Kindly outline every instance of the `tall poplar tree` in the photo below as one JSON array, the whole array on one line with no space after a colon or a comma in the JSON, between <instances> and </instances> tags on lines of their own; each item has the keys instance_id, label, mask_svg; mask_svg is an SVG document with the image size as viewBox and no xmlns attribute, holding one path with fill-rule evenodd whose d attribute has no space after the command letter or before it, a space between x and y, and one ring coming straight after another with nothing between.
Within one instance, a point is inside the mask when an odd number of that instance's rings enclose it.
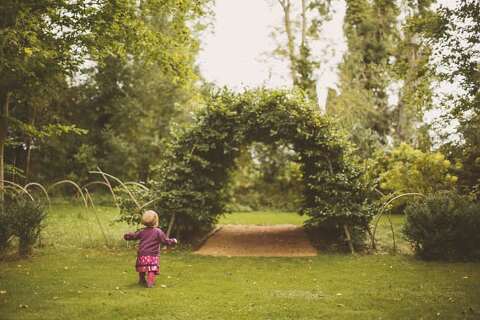
<instances>
[{"instance_id":1,"label":"tall poplar tree","mask_svg":"<svg viewBox=\"0 0 480 320\"><path fill-rule=\"evenodd\" d=\"M394 0L348 0L344 25L344 29L348 45L348 49L339 68L340 75L339 96L332 95L327 102L327 113L337 117L342 121L339 121L346 129L365 155L371 155L370 147L376 142L385 143L392 127L392 116L388 104L388 94L387 90L392 78L391 64L394 53L395 42L398 37L397 24L398 8Z\"/></svg>"},{"instance_id":2,"label":"tall poplar tree","mask_svg":"<svg viewBox=\"0 0 480 320\"><path fill-rule=\"evenodd\" d=\"M312 101L318 103L315 72L319 69L321 62L315 52L312 52L312 42L319 40L319 35L325 22L331 18L331 0L302 0L298 2L291 0L276 0L275 2L282 8L282 25L273 36L284 35L285 39L273 53L282 58L286 58L289 64L290 74L293 86L302 89Z\"/></svg>"}]
</instances>

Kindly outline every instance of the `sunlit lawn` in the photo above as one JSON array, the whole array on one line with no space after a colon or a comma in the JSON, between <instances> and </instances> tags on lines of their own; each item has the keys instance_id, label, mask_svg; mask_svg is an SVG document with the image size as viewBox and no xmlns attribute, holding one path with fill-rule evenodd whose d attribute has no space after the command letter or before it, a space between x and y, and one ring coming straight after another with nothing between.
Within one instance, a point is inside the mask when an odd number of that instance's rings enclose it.
<instances>
[{"instance_id":1,"label":"sunlit lawn","mask_svg":"<svg viewBox=\"0 0 480 320\"><path fill-rule=\"evenodd\" d=\"M139 288L134 270L135 251L133 247L127 248L120 235L131 228L121 224L108 225L116 214L116 209L105 207L98 209L99 218L103 222L109 243L113 248L103 247L103 236L92 214L89 219L79 207L64 204L55 206L50 216L43 240L45 247L36 249L34 257L28 260L16 260L11 257L0 263L0 319L214 319L463 319L480 319L480 263L456 263L422 262L409 255L371 255L321 254L312 258L246 258L204 257L193 255L187 250L165 252L162 259L162 272L154 289ZM284 213L242 213L225 216L220 222L246 224L293 223L300 224L302 217ZM389 238L386 231L390 228L382 221L378 231L386 246ZM395 217L395 226L399 229L403 218Z\"/></svg>"}]
</instances>

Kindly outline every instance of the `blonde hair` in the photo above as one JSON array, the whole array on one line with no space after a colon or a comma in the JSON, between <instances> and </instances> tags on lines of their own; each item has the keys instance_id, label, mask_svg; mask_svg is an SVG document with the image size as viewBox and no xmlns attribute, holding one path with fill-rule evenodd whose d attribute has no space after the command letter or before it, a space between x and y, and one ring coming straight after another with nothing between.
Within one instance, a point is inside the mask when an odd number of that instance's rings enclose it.
<instances>
[{"instance_id":1,"label":"blonde hair","mask_svg":"<svg viewBox=\"0 0 480 320\"><path fill-rule=\"evenodd\" d=\"M158 220L158 215L155 211L151 210L148 210L143 213L141 221L143 225L144 225L148 227L158 227L159 219Z\"/></svg>"}]
</instances>

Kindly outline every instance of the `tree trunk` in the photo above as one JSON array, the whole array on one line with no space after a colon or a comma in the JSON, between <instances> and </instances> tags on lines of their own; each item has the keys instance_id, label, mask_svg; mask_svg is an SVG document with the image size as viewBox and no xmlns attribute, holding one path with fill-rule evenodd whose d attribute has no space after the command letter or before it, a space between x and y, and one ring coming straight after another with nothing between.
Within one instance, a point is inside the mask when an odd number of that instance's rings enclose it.
<instances>
[{"instance_id":1,"label":"tree trunk","mask_svg":"<svg viewBox=\"0 0 480 320\"><path fill-rule=\"evenodd\" d=\"M302 10L301 15L302 19L301 26L301 46L305 46L306 44L306 30L307 26L306 9L306 1L308 0L302 0L301 4L302 6Z\"/></svg>"},{"instance_id":2,"label":"tree trunk","mask_svg":"<svg viewBox=\"0 0 480 320\"><path fill-rule=\"evenodd\" d=\"M348 228L347 225L343 225L344 230L345 234L351 254L354 254L355 252L351 236Z\"/></svg>"},{"instance_id":3,"label":"tree trunk","mask_svg":"<svg viewBox=\"0 0 480 320\"><path fill-rule=\"evenodd\" d=\"M284 24L285 30L287 37L287 44L288 54L290 62L290 71L293 83L295 85L298 83L296 67L297 63L296 64L297 58L295 53L294 40L295 40L291 26L291 19L290 15L291 5L290 0L278 0L284 12Z\"/></svg>"},{"instance_id":4,"label":"tree trunk","mask_svg":"<svg viewBox=\"0 0 480 320\"><path fill-rule=\"evenodd\" d=\"M5 156L4 154L5 148L5 144L8 132L8 122L9 106L10 92L4 92L0 97L1 110L0 111L0 199L3 203L4 197L4 191L5 169L5 164L4 160Z\"/></svg>"},{"instance_id":5,"label":"tree trunk","mask_svg":"<svg viewBox=\"0 0 480 320\"><path fill-rule=\"evenodd\" d=\"M26 145L26 149L25 170L25 178L26 182L29 182L30 178L31 158L31 151L33 139L30 135L27 138ZM30 123L33 127L35 124L36 112L37 108L33 105L33 111L31 115Z\"/></svg>"}]
</instances>

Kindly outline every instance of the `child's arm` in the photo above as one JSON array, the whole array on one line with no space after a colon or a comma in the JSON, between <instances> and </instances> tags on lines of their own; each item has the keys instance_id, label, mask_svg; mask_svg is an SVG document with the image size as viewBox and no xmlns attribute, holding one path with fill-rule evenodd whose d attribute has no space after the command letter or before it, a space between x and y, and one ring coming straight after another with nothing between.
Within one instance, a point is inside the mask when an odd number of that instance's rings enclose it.
<instances>
[{"instance_id":1,"label":"child's arm","mask_svg":"<svg viewBox=\"0 0 480 320\"><path fill-rule=\"evenodd\" d=\"M174 238L167 238L167 237L164 232L160 229L158 229L159 233L160 243L167 245L172 245L177 244L177 240Z\"/></svg>"},{"instance_id":2,"label":"child's arm","mask_svg":"<svg viewBox=\"0 0 480 320\"><path fill-rule=\"evenodd\" d=\"M139 230L135 232L131 232L124 234L124 240L136 240L140 239L140 234L141 230Z\"/></svg>"}]
</instances>

